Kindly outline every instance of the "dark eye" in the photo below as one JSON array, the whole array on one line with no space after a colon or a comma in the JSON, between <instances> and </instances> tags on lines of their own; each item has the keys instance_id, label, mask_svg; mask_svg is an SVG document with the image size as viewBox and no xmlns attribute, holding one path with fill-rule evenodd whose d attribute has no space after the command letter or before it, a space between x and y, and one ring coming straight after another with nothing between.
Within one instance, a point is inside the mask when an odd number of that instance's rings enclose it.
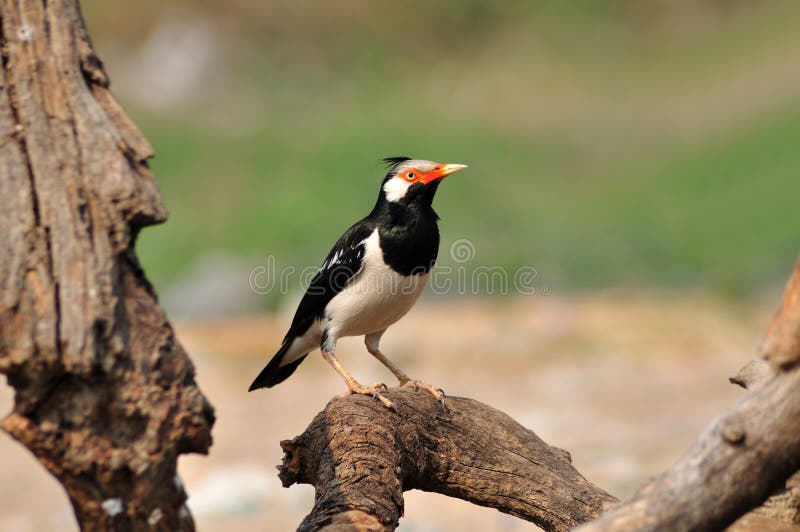
<instances>
[{"instance_id":1,"label":"dark eye","mask_svg":"<svg viewBox=\"0 0 800 532\"><path fill-rule=\"evenodd\" d=\"M408 173L407 176L407 178L412 179L416 176L415 175L414 173Z\"/></svg>"}]
</instances>

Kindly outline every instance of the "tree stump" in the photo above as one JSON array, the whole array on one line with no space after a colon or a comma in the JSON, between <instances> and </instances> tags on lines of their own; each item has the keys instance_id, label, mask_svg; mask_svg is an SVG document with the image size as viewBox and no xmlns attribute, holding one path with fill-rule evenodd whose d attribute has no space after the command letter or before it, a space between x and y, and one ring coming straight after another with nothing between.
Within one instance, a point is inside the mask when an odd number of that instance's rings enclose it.
<instances>
[{"instance_id":1,"label":"tree stump","mask_svg":"<svg viewBox=\"0 0 800 532\"><path fill-rule=\"evenodd\" d=\"M134 244L140 228L165 221L166 211L146 162L153 150L112 97L107 76L88 38L77 0L0 0L2 32L0 83L0 198L0 370L15 389L15 408L0 426L27 447L64 486L82 530L192 530L194 524L184 504L186 495L175 469L179 453L209 451L214 412L194 382L194 367L176 338L134 254Z\"/></svg>"}]
</instances>

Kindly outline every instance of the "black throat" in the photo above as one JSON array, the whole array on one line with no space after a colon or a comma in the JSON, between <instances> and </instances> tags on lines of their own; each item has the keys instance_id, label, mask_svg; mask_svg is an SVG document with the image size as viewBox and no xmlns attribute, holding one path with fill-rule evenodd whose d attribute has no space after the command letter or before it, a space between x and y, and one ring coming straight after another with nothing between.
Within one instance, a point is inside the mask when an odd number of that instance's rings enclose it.
<instances>
[{"instance_id":1,"label":"black throat","mask_svg":"<svg viewBox=\"0 0 800 532\"><path fill-rule=\"evenodd\" d=\"M432 200L438 186L438 181L427 185L414 185L418 190L410 191L406 198L398 202L387 201L382 192L372 212L368 217L374 221L378 229L384 262L394 270L402 275L422 275L428 273L435 263L438 253L439 242L438 217L432 207Z\"/></svg>"}]
</instances>

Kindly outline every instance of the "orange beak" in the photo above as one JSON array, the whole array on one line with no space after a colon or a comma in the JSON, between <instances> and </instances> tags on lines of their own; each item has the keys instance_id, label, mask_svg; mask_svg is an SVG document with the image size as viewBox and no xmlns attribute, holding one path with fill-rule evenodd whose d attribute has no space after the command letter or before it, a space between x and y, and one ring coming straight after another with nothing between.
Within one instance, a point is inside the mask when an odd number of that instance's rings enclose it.
<instances>
[{"instance_id":1,"label":"orange beak","mask_svg":"<svg viewBox=\"0 0 800 532\"><path fill-rule=\"evenodd\" d=\"M424 174L421 181L426 185L432 182L445 177L467 167L467 165L459 164L439 164L432 170Z\"/></svg>"}]
</instances>

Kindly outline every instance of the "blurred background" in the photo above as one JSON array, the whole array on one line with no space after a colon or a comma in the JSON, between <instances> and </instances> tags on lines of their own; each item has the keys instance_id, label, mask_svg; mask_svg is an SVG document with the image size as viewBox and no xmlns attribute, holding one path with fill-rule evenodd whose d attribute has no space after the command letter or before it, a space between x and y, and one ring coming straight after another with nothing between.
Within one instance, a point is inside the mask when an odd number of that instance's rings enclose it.
<instances>
[{"instance_id":1,"label":"blurred background","mask_svg":"<svg viewBox=\"0 0 800 532\"><path fill-rule=\"evenodd\" d=\"M380 157L402 155L470 165L440 188L435 205L442 218L441 268L471 280L479 268L500 267L509 281L507 294L485 280L461 290L430 290L411 314L386 334L385 350L402 368L454 395L471 396L507 412L550 443L571 450L575 464L589 479L622 498L671 463L709 420L741 395L726 379L752 357L800 246L800 31L800 3L792 0L620 1L343 0L336 2L230 0L226 2L85 0L82 5L92 39L111 77L113 91L155 147L152 165L171 216L166 224L143 231L137 251L198 368L198 380L219 414L211 457L181 457L181 468L199 530L292 530L313 503L313 490L306 486L282 489L272 466L280 461L279 441L296 435L343 385L319 357L310 357L293 378L272 390L247 395L246 387L278 346L302 291L302 277L295 273L284 286L264 284L268 274L317 266L341 232L371 209L382 174ZM3 436L0 448L8 480L0 486L0 530L75 529L68 503L57 485L22 449ZM403 531L524 530L536 528L508 516L435 495L407 493ZM363 381L392 380L356 339L341 343L342 362ZM520 270L530 274L524 291L513 283Z\"/></svg>"}]
</instances>

